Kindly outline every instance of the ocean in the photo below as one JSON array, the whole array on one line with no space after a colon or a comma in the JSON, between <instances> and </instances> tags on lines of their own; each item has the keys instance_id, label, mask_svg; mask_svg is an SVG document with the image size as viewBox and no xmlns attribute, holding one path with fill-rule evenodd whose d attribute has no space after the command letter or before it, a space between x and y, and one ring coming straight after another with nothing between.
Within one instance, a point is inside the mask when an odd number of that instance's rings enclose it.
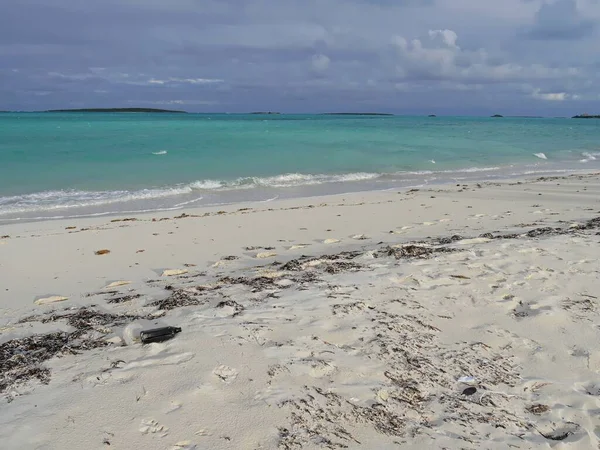
<instances>
[{"instance_id":1,"label":"ocean","mask_svg":"<svg viewBox=\"0 0 600 450\"><path fill-rule=\"evenodd\" d=\"M566 173L573 171L600 169L600 120L583 120L560 118L509 118L312 115L273 115L130 113L1 113L0 118L0 223L30 220L178 209L194 206L213 205L372 190L399 189L444 183Z\"/></svg>"}]
</instances>

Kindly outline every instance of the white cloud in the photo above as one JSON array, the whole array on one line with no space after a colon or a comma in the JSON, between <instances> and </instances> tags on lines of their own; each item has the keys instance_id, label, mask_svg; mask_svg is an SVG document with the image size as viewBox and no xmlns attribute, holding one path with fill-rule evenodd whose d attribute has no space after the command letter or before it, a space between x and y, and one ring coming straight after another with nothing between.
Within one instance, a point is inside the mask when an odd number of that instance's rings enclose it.
<instances>
[{"instance_id":1,"label":"white cloud","mask_svg":"<svg viewBox=\"0 0 600 450\"><path fill-rule=\"evenodd\" d=\"M512 82L530 79L551 79L563 77L575 77L579 75L578 69L572 68L552 68L539 64L522 65L510 62L502 63L494 62L485 49L471 50L464 50L458 44L458 36L453 30L430 30L424 39L414 39L410 41L401 36L394 36L392 45L396 48L397 61L396 70L399 77L403 79L424 80L446 80L473 83L485 82L489 83L504 82Z\"/></svg>"},{"instance_id":2,"label":"white cloud","mask_svg":"<svg viewBox=\"0 0 600 450\"><path fill-rule=\"evenodd\" d=\"M330 59L328 56L321 54L317 54L312 56L312 68L317 72L325 72L329 67L330 63Z\"/></svg>"},{"instance_id":3,"label":"white cloud","mask_svg":"<svg viewBox=\"0 0 600 450\"><path fill-rule=\"evenodd\" d=\"M568 100L577 100L581 97L578 95L572 95L565 92L543 92L538 88L534 89L531 95L534 99L546 101L553 101L560 102Z\"/></svg>"},{"instance_id":4,"label":"white cloud","mask_svg":"<svg viewBox=\"0 0 600 450\"><path fill-rule=\"evenodd\" d=\"M210 84L221 83L225 81L221 79L192 78L179 78L171 77L167 79L160 79L152 78L147 81L149 84L153 84L162 85L170 83L191 84Z\"/></svg>"}]
</instances>

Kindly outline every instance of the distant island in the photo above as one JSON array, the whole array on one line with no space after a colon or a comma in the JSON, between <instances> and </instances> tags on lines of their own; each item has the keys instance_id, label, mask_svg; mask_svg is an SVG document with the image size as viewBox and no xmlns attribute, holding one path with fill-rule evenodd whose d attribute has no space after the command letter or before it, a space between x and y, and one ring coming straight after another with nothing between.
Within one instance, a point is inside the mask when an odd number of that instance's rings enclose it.
<instances>
[{"instance_id":1,"label":"distant island","mask_svg":"<svg viewBox=\"0 0 600 450\"><path fill-rule=\"evenodd\" d=\"M595 115L583 114L579 114L581 115L576 115L571 118L578 119L600 119L600 115Z\"/></svg>"},{"instance_id":2,"label":"distant island","mask_svg":"<svg viewBox=\"0 0 600 450\"><path fill-rule=\"evenodd\" d=\"M493 118L502 118L503 116L499 114L495 114L495 115L490 116Z\"/></svg>"},{"instance_id":3,"label":"distant island","mask_svg":"<svg viewBox=\"0 0 600 450\"><path fill-rule=\"evenodd\" d=\"M249 114L254 115L279 115L282 113L278 112L269 112L271 111L266 112L262 112L258 111L260 112L252 112Z\"/></svg>"},{"instance_id":4,"label":"distant island","mask_svg":"<svg viewBox=\"0 0 600 450\"><path fill-rule=\"evenodd\" d=\"M368 112L364 113L356 112L358 113L350 112L334 112L330 113L323 113L319 115L337 115L358 116L392 116L395 114L387 113L382 113Z\"/></svg>"},{"instance_id":5,"label":"distant island","mask_svg":"<svg viewBox=\"0 0 600 450\"><path fill-rule=\"evenodd\" d=\"M116 112L139 113L179 113L186 114L186 111L174 110L159 109L151 108L87 108L83 109L68 109L48 110L44 112L100 112L104 113L109 112Z\"/></svg>"},{"instance_id":6,"label":"distant island","mask_svg":"<svg viewBox=\"0 0 600 450\"><path fill-rule=\"evenodd\" d=\"M429 117L438 117L434 114L430 114L430 115L427 116Z\"/></svg>"}]
</instances>

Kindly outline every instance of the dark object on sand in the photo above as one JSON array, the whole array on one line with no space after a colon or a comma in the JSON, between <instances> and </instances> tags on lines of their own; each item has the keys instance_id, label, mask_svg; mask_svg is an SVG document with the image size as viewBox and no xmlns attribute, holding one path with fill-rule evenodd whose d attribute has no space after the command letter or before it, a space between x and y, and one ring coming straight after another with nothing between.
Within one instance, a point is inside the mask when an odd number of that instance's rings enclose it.
<instances>
[{"instance_id":1,"label":"dark object on sand","mask_svg":"<svg viewBox=\"0 0 600 450\"><path fill-rule=\"evenodd\" d=\"M470 396L476 393L477 391L478 390L474 387L468 387L462 391L462 394L466 396Z\"/></svg>"},{"instance_id":2,"label":"dark object on sand","mask_svg":"<svg viewBox=\"0 0 600 450\"><path fill-rule=\"evenodd\" d=\"M160 328L142 331L140 334L141 341L144 344L155 342L162 342L173 338L176 334L181 332L182 328L169 326Z\"/></svg>"}]
</instances>

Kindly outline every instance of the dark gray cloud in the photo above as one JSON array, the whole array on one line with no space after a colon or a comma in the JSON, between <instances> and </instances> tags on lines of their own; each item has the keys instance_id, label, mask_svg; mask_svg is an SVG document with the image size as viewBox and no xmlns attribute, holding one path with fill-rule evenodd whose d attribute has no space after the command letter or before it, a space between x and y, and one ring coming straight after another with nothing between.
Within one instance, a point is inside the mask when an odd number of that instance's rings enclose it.
<instances>
[{"instance_id":1,"label":"dark gray cloud","mask_svg":"<svg viewBox=\"0 0 600 450\"><path fill-rule=\"evenodd\" d=\"M535 22L532 28L525 34L532 39L547 40L575 40L591 36L597 28L598 22L584 17L577 8L577 2L574 0L558 0L553 3L543 3L535 16Z\"/></svg>"},{"instance_id":2,"label":"dark gray cloud","mask_svg":"<svg viewBox=\"0 0 600 450\"><path fill-rule=\"evenodd\" d=\"M170 106L193 111L241 111L256 110L311 111L373 109L402 112L435 110L462 113L487 111L493 101L517 108L579 108L577 102L599 100L596 42L591 38L600 17L600 4L587 0L558 0L551 2L508 0L502 3L471 0L307 0L106 0L97 3L78 0L3 0L0 17L0 109L39 109L91 106Z\"/></svg>"}]
</instances>

